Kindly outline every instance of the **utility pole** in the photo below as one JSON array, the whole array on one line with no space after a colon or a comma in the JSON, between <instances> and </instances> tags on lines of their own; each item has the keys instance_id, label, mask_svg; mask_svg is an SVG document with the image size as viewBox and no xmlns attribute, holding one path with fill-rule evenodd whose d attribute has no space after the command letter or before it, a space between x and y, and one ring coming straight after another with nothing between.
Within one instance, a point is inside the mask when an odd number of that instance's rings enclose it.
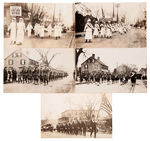
<instances>
[{"instance_id":1,"label":"utility pole","mask_svg":"<svg viewBox=\"0 0 150 141\"><path fill-rule=\"evenodd\" d=\"M120 4L118 3L116 4L117 12L117 24L119 21L119 14L118 9L120 6Z\"/></svg>"}]
</instances>

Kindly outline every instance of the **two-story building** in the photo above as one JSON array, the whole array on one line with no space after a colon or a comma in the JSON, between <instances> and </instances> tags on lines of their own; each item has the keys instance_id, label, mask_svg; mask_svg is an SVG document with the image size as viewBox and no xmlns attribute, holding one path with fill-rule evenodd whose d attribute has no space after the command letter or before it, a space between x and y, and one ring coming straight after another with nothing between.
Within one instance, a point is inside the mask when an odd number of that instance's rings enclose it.
<instances>
[{"instance_id":1,"label":"two-story building","mask_svg":"<svg viewBox=\"0 0 150 141\"><path fill-rule=\"evenodd\" d=\"M39 66L39 62L32 59L31 59L25 55L19 50L15 50L17 51L12 52L10 55L5 58L4 62L4 66L9 68L13 68L17 70L22 67L24 66L27 67L31 66L32 67Z\"/></svg>"},{"instance_id":2,"label":"two-story building","mask_svg":"<svg viewBox=\"0 0 150 141\"><path fill-rule=\"evenodd\" d=\"M100 59L100 58L99 56L96 60L95 55L96 54L92 54L92 56L90 57L85 61L81 64L81 73L84 72L94 73L97 72L106 72L104 73L108 72L108 66L103 63Z\"/></svg>"}]
</instances>

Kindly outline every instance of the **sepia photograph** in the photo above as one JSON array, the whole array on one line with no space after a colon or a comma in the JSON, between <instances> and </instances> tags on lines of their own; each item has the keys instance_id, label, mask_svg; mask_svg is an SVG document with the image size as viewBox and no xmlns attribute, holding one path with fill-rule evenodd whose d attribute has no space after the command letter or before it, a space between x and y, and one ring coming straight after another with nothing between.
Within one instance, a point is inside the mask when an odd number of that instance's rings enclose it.
<instances>
[{"instance_id":1,"label":"sepia photograph","mask_svg":"<svg viewBox=\"0 0 150 141\"><path fill-rule=\"evenodd\" d=\"M74 45L75 40L74 37L74 27L73 8L73 4L71 3L4 3L4 46L7 47L28 47L33 48L31 47L42 48L72 48Z\"/></svg>"},{"instance_id":2,"label":"sepia photograph","mask_svg":"<svg viewBox=\"0 0 150 141\"><path fill-rule=\"evenodd\" d=\"M97 93L101 92L116 93L146 93L147 91L147 53L146 48L93 48L77 48L75 51L75 70L74 72L76 84L74 91L76 93Z\"/></svg>"},{"instance_id":3,"label":"sepia photograph","mask_svg":"<svg viewBox=\"0 0 150 141\"><path fill-rule=\"evenodd\" d=\"M71 92L74 88L74 80L73 76L74 66L74 53L73 49L50 48L46 49L40 48L5 48L4 55L4 74L3 72L4 78L4 93L67 93Z\"/></svg>"},{"instance_id":4,"label":"sepia photograph","mask_svg":"<svg viewBox=\"0 0 150 141\"><path fill-rule=\"evenodd\" d=\"M93 94L95 95L87 94L66 94L62 95L52 94L45 94L41 95L41 138L111 138L112 136L112 99L111 94L99 93L101 94Z\"/></svg>"},{"instance_id":5,"label":"sepia photograph","mask_svg":"<svg viewBox=\"0 0 150 141\"><path fill-rule=\"evenodd\" d=\"M77 2L79 3L75 3L75 33L76 39L75 37L77 48L93 48L97 47L102 48L109 48L110 46L113 48L142 48L147 46L146 41L147 18L147 16L146 3L140 2L141 3L136 2L120 3L85 3Z\"/></svg>"}]
</instances>

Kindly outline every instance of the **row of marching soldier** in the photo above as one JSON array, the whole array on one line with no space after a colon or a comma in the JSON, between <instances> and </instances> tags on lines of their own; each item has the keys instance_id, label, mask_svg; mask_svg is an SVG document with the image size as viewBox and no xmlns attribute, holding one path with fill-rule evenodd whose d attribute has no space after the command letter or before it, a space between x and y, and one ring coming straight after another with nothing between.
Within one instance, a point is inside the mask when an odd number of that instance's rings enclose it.
<instances>
[{"instance_id":1,"label":"row of marching soldier","mask_svg":"<svg viewBox=\"0 0 150 141\"><path fill-rule=\"evenodd\" d=\"M36 85L41 84L48 85L49 82L52 81L56 80L61 79L68 76L68 74L66 72L58 71L59 72L53 71L47 67L43 68L40 68L35 66L34 68L30 66L29 67L25 67L19 68L19 70L18 71L13 68L9 68L5 67L4 70L4 84L9 83L17 82L20 83L24 83L22 84L26 83L28 84L32 83Z\"/></svg>"},{"instance_id":2,"label":"row of marching soldier","mask_svg":"<svg viewBox=\"0 0 150 141\"><path fill-rule=\"evenodd\" d=\"M76 120L72 122L62 123L58 123L56 127L57 131L57 132L71 135L77 135L75 136L80 135L87 136L87 132L90 132L90 136L91 138L94 133L94 138L96 138L96 135L98 131L97 128L97 122L95 120L91 120L89 124L88 125L86 121Z\"/></svg>"}]
</instances>

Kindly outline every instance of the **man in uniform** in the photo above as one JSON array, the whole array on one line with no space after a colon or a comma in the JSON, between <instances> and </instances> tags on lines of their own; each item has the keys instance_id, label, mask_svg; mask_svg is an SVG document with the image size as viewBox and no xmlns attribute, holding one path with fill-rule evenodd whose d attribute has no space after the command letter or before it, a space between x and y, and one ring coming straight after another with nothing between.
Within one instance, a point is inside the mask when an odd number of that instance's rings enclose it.
<instances>
[{"instance_id":1,"label":"man in uniform","mask_svg":"<svg viewBox=\"0 0 150 141\"><path fill-rule=\"evenodd\" d=\"M97 124L95 118L95 116L93 114L90 125L91 129L90 137L92 137L93 132L94 134L94 138L96 138L97 128Z\"/></svg>"}]
</instances>

